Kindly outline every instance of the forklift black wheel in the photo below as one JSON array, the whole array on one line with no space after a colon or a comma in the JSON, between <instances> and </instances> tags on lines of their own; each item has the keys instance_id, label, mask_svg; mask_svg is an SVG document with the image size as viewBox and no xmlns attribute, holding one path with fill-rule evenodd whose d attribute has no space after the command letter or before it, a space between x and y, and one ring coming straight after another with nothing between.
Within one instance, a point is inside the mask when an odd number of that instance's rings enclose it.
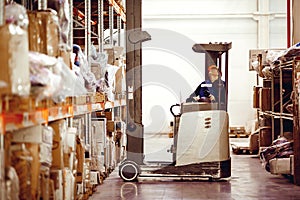
<instances>
[{"instance_id":1,"label":"forklift black wheel","mask_svg":"<svg viewBox=\"0 0 300 200\"><path fill-rule=\"evenodd\" d=\"M119 167L119 175L123 180L128 182L133 181L137 181L137 179L140 173L140 170L138 164L137 164L133 161L127 160L123 162L122 162Z\"/></svg>"}]
</instances>

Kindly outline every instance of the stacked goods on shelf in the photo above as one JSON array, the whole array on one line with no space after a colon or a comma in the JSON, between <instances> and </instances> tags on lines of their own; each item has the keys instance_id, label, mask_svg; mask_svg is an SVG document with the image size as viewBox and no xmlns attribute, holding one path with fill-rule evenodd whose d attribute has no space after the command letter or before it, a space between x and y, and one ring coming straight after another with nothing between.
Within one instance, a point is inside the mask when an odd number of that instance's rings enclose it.
<instances>
[{"instance_id":1,"label":"stacked goods on shelf","mask_svg":"<svg viewBox=\"0 0 300 200\"><path fill-rule=\"evenodd\" d=\"M295 77L297 59L300 55L300 43L298 43L285 50L259 50L262 52L258 55L257 76L263 77L263 86L258 86L254 88L253 103L253 108L258 108L259 130L259 138L260 156L261 160L265 165L267 171L273 174L293 174L294 162L293 158L294 156L293 146L296 141L295 134L293 136L293 131L297 130L296 122L295 119L298 119L297 113L292 111L297 105L297 95L292 93L297 93L295 86L296 82ZM259 98L259 103L256 102Z\"/></svg>"},{"instance_id":2,"label":"stacked goods on shelf","mask_svg":"<svg viewBox=\"0 0 300 200\"><path fill-rule=\"evenodd\" d=\"M272 144L261 152L260 153L260 157L267 171L273 174L293 174L291 165L292 161L291 161L293 153L293 141L288 141L284 136L273 141Z\"/></svg>"},{"instance_id":3,"label":"stacked goods on shelf","mask_svg":"<svg viewBox=\"0 0 300 200\"><path fill-rule=\"evenodd\" d=\"M49 127L45 127L41 125L34 126L25 128L12 132L11 137L11 145L8 151L11 151L11 155L13 155L11 159L11 165L16 169L19 179L20 188L19 193L20 199L25 199L21 196L25 194L32 199L39 199L39 197L45 199L49 198L49 193L50 193L48 185L49 185L50 168L52 163L52 144L53 130ZM15 162L24 158L23 155L26 151L30 157L27 160L29 168L28 171L18 167L23 162ZM30 194L26 194L27 189L23 184L29 183L30 190ZM25 182L23 173L24 173L31 178ZM17 152L21 153L23 156L18 156Z\"/></svg>"},{"instance_id":4,"label":"stacked goods on shelf","mask_svg":"<svg viewBox=\"0 0 300 200\"><path fill-rule=\"evenodd\" d=\"M115 46L111 47L106 47L103 53L94 53L91 60L91 70L95 76L98 81L97 91L105 93L107 96L108 101L112 101L112 102L116 100L125 99L125 93L126 89L125 84L125 74L124 57L123 53L124 48L119 46Z\"/></svg>"},{"instance_id":5,"label":"stacked goods on shelf","mask_svg":"<svg viewBox=\"0 0 300 200\"><path fill-rule=\"evenodd\" d=\"M5 138L4 149L0 151L1 166L0 171L0 198L11 199L88 199L96 185L102 182L103 178L116 166L115 149L117 137L107 134L106 121L91 118L91 112L105 109L106 98L103 91L94 92L101 86L96 80L90 69L86 58L82 58L82 65L76 66L71 54L65 27L60 26L67 23L62 18L61 8L57 8L58 15L52 10L27 11L24 7L17 4L6 5L6 18L7 24L0 27L0 34L3 40L0 45L3 56L0 57L0 61L3 65L0 76L0 134ZM124 68L122 63L123 70L119 72L118 77L123 76ZM60 1L58 6L63 6ZM64 5L64 9L69 7Z\"/></svg>"}]
</instances>

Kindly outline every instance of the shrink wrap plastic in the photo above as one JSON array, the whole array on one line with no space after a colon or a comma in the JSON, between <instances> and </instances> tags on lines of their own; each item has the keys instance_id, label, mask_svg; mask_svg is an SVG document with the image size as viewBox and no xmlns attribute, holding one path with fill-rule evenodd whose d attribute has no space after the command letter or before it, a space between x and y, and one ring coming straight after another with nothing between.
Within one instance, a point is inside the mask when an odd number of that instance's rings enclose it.
<instances>
[{"instance_id":1,"label":"shrink wrap plastic","mask_svg":"<svg viewBox=\"0 0 300 200\"><path fill-rule=\"evenodd\" d=\"M47 55L35 52L30 52L29 56L30 58L30 79L33 86L32 92L38 96L38 99L42 99L51 97L55 102L59 102L63 101L66 97L71 96L75 96L79 95L86 94L86 90L77 77L74 72L69 69L65 64L61 58L56 58L48 56Z\"/></svg>"}]
</instances>

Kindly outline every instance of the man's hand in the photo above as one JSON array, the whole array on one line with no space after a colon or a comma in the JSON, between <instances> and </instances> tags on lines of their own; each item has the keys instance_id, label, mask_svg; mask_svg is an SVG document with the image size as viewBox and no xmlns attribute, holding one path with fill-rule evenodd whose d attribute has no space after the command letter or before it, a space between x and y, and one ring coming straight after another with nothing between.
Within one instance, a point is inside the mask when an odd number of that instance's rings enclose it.
<instances>
[{"instance_id":1,"label":"man's hand","mask_svg":"<svg viewBox=\"0 0 300 200\"><path fill-rule=\"evenodd\" d=\"M192 98L194 99L194 100L198 102L200 99L200 97L198 96Z\"/></svg>"},{"instance_id":2,"label":"man's hand","mask_svg":"<svg viewBox=\"0 0 300 200\"><path fill-rule=\"evenodd\" d=\"M215 101L215 97L211 94L209 95L210 101L214 102L212 101Z\"/></svg>"}]
</instances>

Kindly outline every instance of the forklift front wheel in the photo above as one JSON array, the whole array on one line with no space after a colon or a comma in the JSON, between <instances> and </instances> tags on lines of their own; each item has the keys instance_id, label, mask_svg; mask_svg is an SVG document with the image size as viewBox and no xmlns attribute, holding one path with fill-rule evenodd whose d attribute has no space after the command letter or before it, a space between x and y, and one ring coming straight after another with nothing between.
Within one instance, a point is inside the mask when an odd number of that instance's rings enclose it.
<instances>
[{"instance_id":1,"label":"forklift front wheel","mask_svg":"<svg viewBox=\"0 0 300 200\"><path fill-rule=\"evenodd\" d=\"M140 170L138 164L137 164L133 161L127 160L123 162L122 162L119 167L119 175L123 180L128 182L132 181L136 181L140 173Z\"/></svg>"}]
</instances>

